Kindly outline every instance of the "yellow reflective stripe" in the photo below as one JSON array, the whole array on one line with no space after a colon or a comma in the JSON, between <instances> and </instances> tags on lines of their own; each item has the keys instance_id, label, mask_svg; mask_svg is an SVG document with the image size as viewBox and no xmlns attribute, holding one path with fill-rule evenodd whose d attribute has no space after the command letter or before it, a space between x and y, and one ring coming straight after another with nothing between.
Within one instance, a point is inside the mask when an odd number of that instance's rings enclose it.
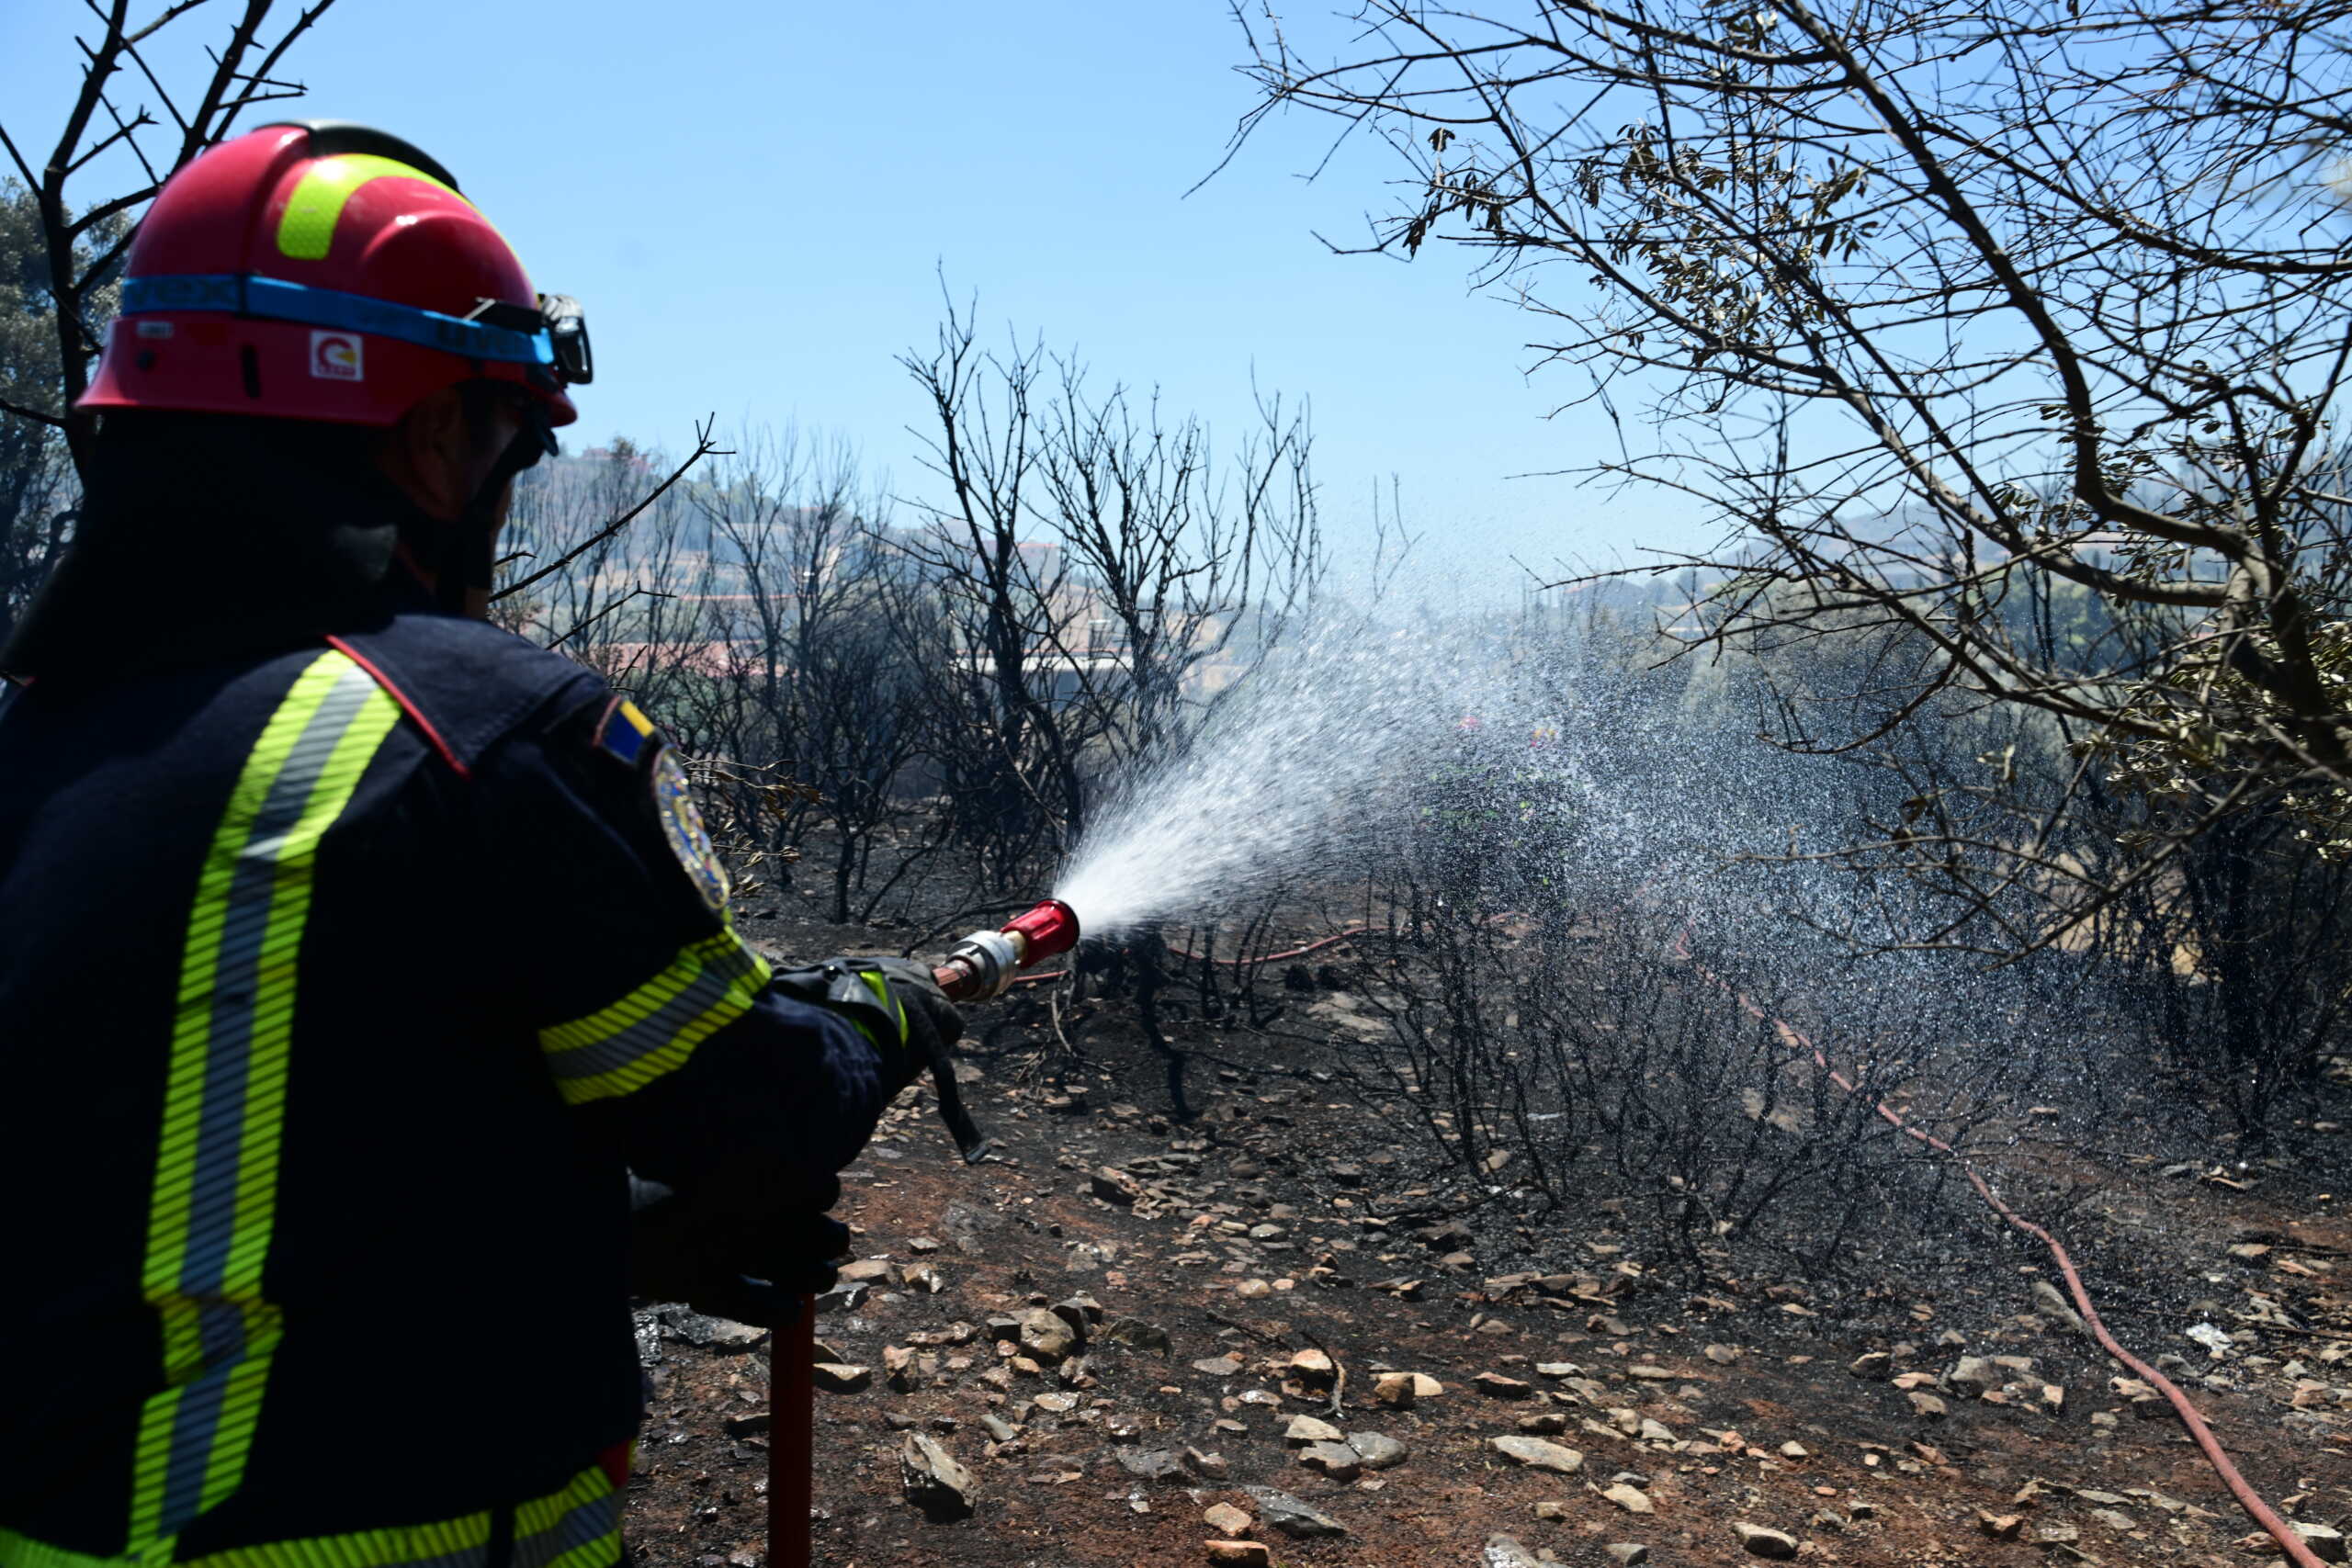
<instances>
[{"instance_id":1,"label":"yellow reflective stripe","mask_svg":"<svg viewBox=\"0 0 2352 1568\"><path fill-rule=\"evenodd\" d=\"M224 1551L178 1562L174 1568L486 1568L492 1532L492 1513L484 1510L447 1520L272 1542ZM623 1500L601 1467L590 1467L556 1494L517 1506L511 1568L607 1568L620 1560L618 1519ZM0 1563L9 1568L135 1568L138 1557L101 1557L69 1551L0 1529Z\"/></svg>"},{"instance_id":2,"label":"yellow reflective stripe","mask_svg":"<svg viewBox=\"0 0 2352 1568\"><path fill-rule=\"evenodd\" d=\"M891 992L881 976L873 970L859 970L858 974L860 978L894 1020L899 1036L899 1043L903 1046L907 1037L907 1025L903 1007Z\"/></svg>"},{"instance_id":3,"label":"yellow reflective stripe","mask_svg":"<svg viewBox=\"0 0 2352 1568\"><path fill-rule=\"evenodd\" d=\"M179 1530L241 1484L272 1352L283 1331L278 1309L260 1294L274 1213L299 958L320 840L340 815L401 709L357 664L339 652L322 653L300 673L247 757L199 873L184 942L142 1271L142 1289L162 1326L164 1386L142 1404L135 1445L128 1542L141 1562L166 1562Z\"/></svg>"},{"instance_id":4,"label":"yellow reflective stripe","mask_svg":"<svg viewBox=\"0 0 2352 1568\"><path fill-rule=\"evenodd\" d=\"M684 1065L700 1041L750 1010L769 982L770 968L728 928L684 949L667 967L622 998L585 1017L538 1031L539 1041L562 1099L571 1105L627 1094Z\"/></svg>"},{"instance_id":5,"label":"yellow reflective stripe","mask_svg":"<svg viewBox=\"0 0 2352 1568\"><path fill-rule=\"evenodd\" d=\"M277 226L277 245L280 254L293 260L323 260L329 254L335 227L346 204L360 186L381 176L419 179L464 200L461 193L412 165L375 154L346 154L316 161L309 165L297 185Z\"/></svg>"}]
</instances>

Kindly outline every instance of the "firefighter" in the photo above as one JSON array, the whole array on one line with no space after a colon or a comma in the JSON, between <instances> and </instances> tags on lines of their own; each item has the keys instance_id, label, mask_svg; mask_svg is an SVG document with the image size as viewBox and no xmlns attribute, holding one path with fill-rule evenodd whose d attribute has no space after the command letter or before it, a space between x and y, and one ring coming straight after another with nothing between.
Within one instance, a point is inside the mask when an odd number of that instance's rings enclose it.
<instances>
[{"instance_id":1,"label":"firefighter","mask_svg":"<svg viewBox=\"0 0 2352 1568\"><path fill-rule=\"evenodd\" d=\"M731 927L727 886L663 731L592 672L481 621L510 484L576 416L567 389L591 377L585 324L571 300L536 295L510 247L431 157L379 130L313 121L266 127L205 152L164 185L131 248L118 320L83 407L100 412L76 541L0 658L0 1139L18 1190L0 1229L0 1563L11 1568L185 1563L219 1568L590 1568L620 1561L618 1511L641 1403L630 1292L775 1323L794 1292L826 1283L846 1235L824 1212L886 1104L962 1027L923 969L899 960L838 960L778 976Z\"/></svg>"}]
</instances>

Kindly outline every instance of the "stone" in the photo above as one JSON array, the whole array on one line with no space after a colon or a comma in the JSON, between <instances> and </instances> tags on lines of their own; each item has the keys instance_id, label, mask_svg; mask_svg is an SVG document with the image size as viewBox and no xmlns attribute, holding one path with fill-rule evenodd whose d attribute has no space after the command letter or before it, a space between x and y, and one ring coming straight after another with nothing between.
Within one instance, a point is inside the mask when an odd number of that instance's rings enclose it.
<instances>
[{"instance_id":1,"label":"stone","mask_svg":"<svg viewBox=\"0 0 2352 1568\"><path fill-rule=\"evenodd\" d=\"M1393 1371L1379 1374L1375 1377L1373 1387L1373 1397L1379 1404L1398 1410L1411 1409L1416 1402L1413 1373Z\"/></svg>"},{"instance_id":2,"label":"stone","mask_svg":"<svg viewBox=\"0 0 2352 1568\"><path fill-rule=\"evenodd\" d=\"M1265 1298L1272 1293L1272 1287L1266 1280L1255 1278L1243 1279L1235 1287L1235 1295L1245 1300L1253 1300Z\"/></svg>"},{"instance_id":3,"label":"stone","mask_svg":"<svg viewBox=\"0 0 2352 1568\"><path fill-rule=\"evenodd\" d=\"M1347 1533L1344 1526L1292 1495L1272 1487L1259 1485L1243 1489L1257 1503L1267 1525L1296 1539L1336 1537Z\"/></svg>"},{"instance_id":4,"label":"stone","mask_svg":"<svg viewBox=\"0 0 2352 1568\"><path fill-rule=\"evenodd\" d=\"M911 1388L915 1372L916 1358L913 1348L901 1346L885 1347L882 1358L886 1383L896 1392L906 1393Z\"/></svg>"},{"instance_id":5,"label":"stone","mask_svg":"<svg viewBox=\"0 0 2352 1568\"><path fill-rule=\"evenodd\" d=\"M1182 1459L1185 1467L1203 1479L1219 1481L1229 1479L1230 1464L1221 1454L1189 1446L1183 1450ZM1247 1527L1216 1526L1228 1534L1242 1534Z\"/></svg>"},{"instance_id":6,"label":"stone","mask_svg":"<svg viewBox=\"0 0 2352 1568\"><path fill-rule=\"evenodd\" d=\"M1481 1393L1494 1398L1513 1400L1527 1399L1532 1392L1530 1383L1490 1371L1477 1374L1472 1381Z\"/></svg>"},{"instance_id":7,"label":"stone","mask_svg":"<svg viewBox=\"0 0 2352 1568\"><path fill-rule=\"evenodd\" d=\"M1111 1321L1102 1332L1102 1338L1105 1343L1145 1351L1163 1357L1171 1355L1171 1341L1165 1329L1132 1316L1121 1316Z\"/></svg>"},{"instance_id":8,"label":"stone","mask_svg":"<svg viewBox=\"0 0 2352 1568\"><path fill-rule=\"evenodd\" d=\"M1330 1388L1337 1378L1337 1369L1329 1356L1320 1349L1311 1348L1297 1352L1288 1364L1287 1374L1307 1388L1319 1390Z\"/></svg>"},{"instance_id":9,"label":"stone","mask_svg":"<svg viewBox=\"0 0 2352 1568\"><path fill-rule=\"evenodd\" d=\"M1203 1513L1203 1521L1224 1537L1238 1537L1247 1535L1255 1525L1252 1517L1244 1510L1227 1503L1211 1504Z\"/></svg>"},{"instance_id":10,"label":"stone","mask_svg":"<svg viewBox=\"0 0 2352 1568\"><path fill-rule=\"evenodd\" d=\"M1306 1444L1297 1451L1296 1460L1299 1464L1342 1483L1352 1481L1363 1472L1362 1459L1352 1448L1342 1442L1319 1441Z\"/></svg>"},{"instance_id":11,"label":"stone","mask_svg":"<svg viewBox=\"0 0 2352 1568\"><path fill-rule=\"evenodd\" d=\"M1229 1565L1233 1568L1269 1568L1271 1558L1269 1549L1262 1543L1246 1540L1211 1540L1203 1543L1205 1555L1209 1562Z\"/></svg>"},{"instance_id":12,"label":"stone","mask_svg":"<svg viewBox=\"0 0 2352 1568\"><path fill-rule=\"evenodd\" d=\"M836 1271L837 1280L845 1282L875 1284L888 1284L896 1282L898 1276L897 1267L885 1258L856 1260L840 1267Z\"/></svg>"},{"instance_id":13,"label":"stone","mask_svg":"<svg viewBox=\"0 0 2352 1568\"><path fill-rule=\"evenodd\" d=\"M2338 1529L2322 1523L2295 1521L2290 1527L2300 1536L2314 1555L2324 1562L2339 1563L2347 1562L2347 1545L2346 1538Z\"/></svg>"},{"instance_id":14,"label":"stone","mask_svg":"<svg viewBox=\"0 0 2352 1568\"><path fill-rule=\"evenodd\" d=\"M1892 1369L1892 1357L1887 1351L1871 1351L1859 1356L1848 1365L1849 1372L1856 1377L1873 1380L1886 1377Z\"/></svg>"},{"instance_id":15,"label":"stone","mask_svg":"<svg viewBox=\"0 0 2352 1568\"><path fill-rule=\"evenodd\" d=\"M1600 1494L1602 1497L1630 1513L1647 1515L1655 1512L1655 1506L1647 1495L1634 1485L1621 1483L1607 1488Z\"/></svg>"},{"instance_id":16,"label":"stone","mask_svg":"<svg viewBox=\"0 0 2352 1568\"><path fill-rule=\"evenodd\" d=\"M1148 1481L1165 1481L1180 1477L1183 1467L1175 1451L1167 1450L1125 1450L1115 1455L1118 1464L1129 1473Z\"/></svg>"},{"instance_id":17,"label":"stone","mask_svg":"<svg viewBox=\"0 0 2352 1568\"><path fill-rule=\"evenodd\" d=\"M2018 1539L2023 1528L2023 1517L2018 1515L1995 1515L1979 1507L1976 1514L1979 1528L1986 1536L1998 1540L2012 1540Z\"/></svg>"},{"instance_id":18,"label":"stone","mask_svg":"<svg viewBox=\"0 0 2352 1568\"><path fill-rule=\"evenodd\" d=\"M1749 1523L1735 1521L1731 1528L1744 1549L1752 1555L1770 1560L1794 1560L1798 1555L1798 1544L1794 1539L1783 1532Z\"/></svg>"},{"instance_id":19,"label":"stone","mask_svg":"<svg viewBox=\"0 0 2352 1568\"><path fill-rule=\"evenodd\" d=\"M662 1309L658 1317L673 1336L698 1348L732 1351L747 1350L767 1340L769 1329L725 1318L698 1314L681 1306Z\"/></svg>"},{"instance_id":20,"label":"stone","mask_svg":"<svg viewBox=\"0 0 2352 1568\"><path fill-rule=\"evenodd\" d=\"M1237 1375L1242 1371L1245 1363L1239 1356L1229 1353L1221 1356L1196 1360L1191 1363L1193 1370L1214 1377L1229 1377Z\"/></svg>"},{"instance_id":21,"label":"stone","mask_svg":"<svg viewBox=\"0 0 2352 1568\"><path fill-rule=\"evenodd\" d=\"M1364 1469L1374 1471L1391 1469L1407 1461L1410 1452L1404 1443L1385 1434L1374 1432L1350 1432L1346 1438L1347 1445L1356 1452Z\"/></svg>"},{"instance_id":22,"label":"stone","mask_svg":"<svg viewBox=\"0 0 2352 1568\"><path fill-rule=\"evenodd\" d=\"M1051 1309L1035 1308L1021 1314L1018 1329L1019 1342L1023 1350L1040 1362L1057 1362L1071 1354L1080 1343L1078 1333L1064 1317Z\"/></svg>"},{"instance_id":23,"label":"stone","mask_svg":"<svg viewBox=\"0 0 2352 1568\"><path fill-rule=\"evenodd\" d=\"M1543 1500L1533 1504L1533 1515L1538 1520L1556 1523L1565 1522L1573 1517L1570 1504L1562 1500Z\"/></svg>"},{"instance_id":24,"label":"stone","mask_svg":"<svg viewBox=\"0 0 2352 1568\"><path fill-rule=\"evenodd\" d=\"M1316 1442L1344 1443L1344 1434L1337 1427L1316 1417L1302 1415L1292 1417L1283 1434L1285 1442L1295 1446Z\"/></svg>"},{"instance_id":25,"label":"stone","mask_svg":"<svg viewBox=\"0 0 2352 1568\"><path fill-rule=\"evenodd\" d=\"M1648 1562L1649 1549L1645 1544L1634 1542L1612 1542L1606 1545L1603 1550L1613 1562L1629 1568Z\"/></svg>"},{"instance_id":26,"label":"stone","mask_svg":"<svg viewBox=\"0 0 2352 1568\"><path fill-rule=\"evenodd\" d=\"M978 1486L971 1473L938 1441L922 1433L910 1433L901 1450L902 1487L907 1499L935 1521L944 1522L970 1516Z\"/></svg>"},{"instance_id":27,"label":"stone","mask_svg":"<svg viewBox=\"0 0 2352 1568\"><path fill-rule=\"evenodd\" d=\"M1942 1399L1935 1395L1913 1390L1905 1394L1915 1415L1924 1419L1940 1419L1948 1414L1948 1406Z\"/></svg>"},{"instance_id":28,"label":"stone","mask_svg":"<svg viewBox=\"0 0 2352 1568\"><path fill-rule=\"evenodd\" d=\"M1114 1168L1105 1166L1096 1168L1090 1179L1090 1190L1093 1196L1105 1201L1123 1206L1132 1206L1142 1194L1141 1185L1133 1178Z\"/></svg>"},{"instance_id":29,"label":"stone","mask_svg":"<svg viewBox=\"0 0 2352 1568\"><path fill-rule=\"evenodd\" d=\"M1574 1474L1581 1469L1584 1460L1581 1452L1543 1438L1526 1436L1506 1435L1488 1438L1488 1447L1519 1464L1564 1475Z\"/></svg>"},{"instance_id":30,"label":"stone","mask_svg":"<svg viewBox=\"0 0 2352 1568\"><path fill-rule=\"evenodd\" d=\"M1544 1568L1543 1562L1514 1538L1501 1534L1488 1536L1480 1561L1481 1568Z\"/></svg>"},{"instance_id":31,"label":"stone","mask_svg":"<svg viewBox=\"0 0 2352 1568\"><path fill-rule=\"evenodd\" d=\"M2038 1279L2032 1281L2031 1292L2038 1312L2052 1318L2075 1334L2087 1334L2086 1325L2064 1294L2047 1280Z\"/></svg>"},{"instance_id":32,"label":"stone","mask_svg":"<svg viewBox=\"0 0 2352 1568\"><path fill-rule=\"evenodd\" d=\"M872 1375L871 1367L831 1362L820 1362L812 1366L811 1374L814 1387L827 1392L844 1393L863 1391L870 1385Z\"/></svg>"}]
</instances>

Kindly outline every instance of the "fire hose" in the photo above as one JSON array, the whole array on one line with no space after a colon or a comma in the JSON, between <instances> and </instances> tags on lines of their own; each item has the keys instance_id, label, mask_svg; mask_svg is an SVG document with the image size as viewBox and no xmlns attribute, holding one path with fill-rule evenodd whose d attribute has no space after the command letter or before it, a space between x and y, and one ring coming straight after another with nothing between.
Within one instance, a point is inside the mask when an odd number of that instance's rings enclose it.
<instances>
[{"instance_id":1,"label":"fire hose","mask_svg":"<svg viewBox=\"0 0 2352 1568\"><path fill-rule=\"evenodd\" d=\"M797 1296L791 1320L773 1328L770 1351L771 1425L768 1488L768 1562L772 1568L808 1568L812 1554L811 1506L813 1501L815 1298ZM1001 998L1035 964L1074 948L1080 935L1077 915L1068 904L1047 898L997 931L976 931L956 943L933 969L933 979L951 1000L962 1005ZM953 1063L942 1050L929 1065L940 1111L967 1165L983 1159L991 1146L964 1105Z\"/></svg>"},{"instance_id":2,"label":"fire hose","mask_svg":"<svg viewBox=\"0 0 2352 1568\"><path fill-rule=\"evenodd\" d=\"M1973 1163L1946 1140L1914 1125L1883 1100L1873 1100L1872 1110L1894 1129L1951 1159L1975 1191L2002 1221L2045 1246L2061 1273L2078 1316L2102 1348L2168 1401L2202 1455L2246 1515L2275 1540L2297 1568L2322 1568L2322 1561L2311 1546L2256 1493L2233 1461L2197 1407L2173 1382L2124 1348L2100 1318L2067 1248L2044 1227L2022 1216L1998 1196ZM1783 1020L1770 1016L1747 994L1697 961L1690 949L1688 927L1678 932L1671 950L1706 981L1731 995L1747 1016L1770 1025L1782 1043L1811 1058L1830 1081L1849 1096L1862 1094L1861 1086L1831 1066L1824 1050L1810 1037Z\"/></svg>"}]
</instances>

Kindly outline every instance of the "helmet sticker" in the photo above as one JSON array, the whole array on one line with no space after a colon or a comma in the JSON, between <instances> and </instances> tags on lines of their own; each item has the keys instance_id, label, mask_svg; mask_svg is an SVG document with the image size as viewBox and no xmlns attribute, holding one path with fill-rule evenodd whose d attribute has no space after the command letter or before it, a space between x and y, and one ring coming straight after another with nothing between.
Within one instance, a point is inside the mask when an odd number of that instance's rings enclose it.
<instances>
[{"instance_id":1,"label":"helmet sticker","mask_svg":"<svg viewBox=\"0 0 2352 1568\"><path fill-rule=\"evenodd\" d=\"M728 875L717 854L692 798L689 784L673 753L664 747L656 756L650 773L653 796L659 819L673 852L708 908L723 915L730 890Z\"/></svg>"},{"instance_id":2,"label":"helmet sticker","mask_svg":"<svg viewBox=\"0 0 2352 1568\"><path fill-rule=\"evenodd\" d=\"M363 339L352 333L314 330L311 334L311 373L313 378L352 381L364 380Z\"/></svg>"}]
</instances>

